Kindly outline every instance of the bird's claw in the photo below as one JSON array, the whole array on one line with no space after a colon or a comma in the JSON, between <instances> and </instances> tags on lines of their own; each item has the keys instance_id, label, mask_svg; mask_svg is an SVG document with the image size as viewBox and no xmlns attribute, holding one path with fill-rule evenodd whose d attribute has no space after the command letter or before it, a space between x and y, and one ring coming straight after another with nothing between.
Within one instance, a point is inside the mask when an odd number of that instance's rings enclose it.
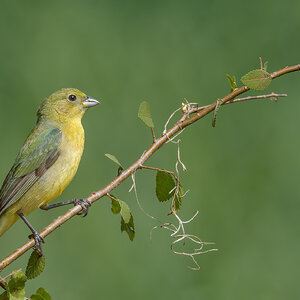
<instances>
[{"instance_id":1,"label":"bird's claw","mask_svg":"<svg viewBox=\"0 0 300 300\"><path fill-rule=\"evenodd\" d=\"M78 215L82 215L84 218L88 213L88 209L91 205L92 204L90 200L86 199L74 199L74 205L77 206L75 205L79 205L83 208L82 209L78 214Z\"/></svg>"},{"instance_id":2,"label":"bird's claw","mask_svg":"<svg viewBox=\"0 0 300 300\"><path fill-rule=\"evenodd\" d=\"M43 237L36 231L34 232L30 235L28 237L29 239L33 238L35 242L35 244L34 248L39 252L40 256L43 256L43 252L41 244L45 242Z\"/></svg>"}]
</instances>

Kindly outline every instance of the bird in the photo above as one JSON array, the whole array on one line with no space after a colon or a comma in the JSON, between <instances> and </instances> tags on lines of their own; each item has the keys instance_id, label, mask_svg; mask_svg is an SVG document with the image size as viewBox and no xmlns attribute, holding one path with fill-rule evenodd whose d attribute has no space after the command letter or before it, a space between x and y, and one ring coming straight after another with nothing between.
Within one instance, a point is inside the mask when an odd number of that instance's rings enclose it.
<instances>
[{"instance_id":1,"label":"bird","mask_svg":"<svg viewBox=\"0 0 300 300\"><path fill-rule=\"evenodd\" d=\"M40 208L46 210L68 204L81 205L82 209L81 213L85 216L89 207L92 203L86 199L74 199L67 201L50 205L48 203L58 197L72 180L77 171L84 148L84 130L81 121L84 114L88 109L97 105L100 102L75 88L62 88L52 94L42 102L37 112L37 122L25 141L4 181L0 190L0 238L18 219L22 219L32 233L29 237L34 239L35 243L35 248L41 256L43 255L42 244L44 240L29 222L26 216L36 209Z\"/></svg>"}]
</instances>

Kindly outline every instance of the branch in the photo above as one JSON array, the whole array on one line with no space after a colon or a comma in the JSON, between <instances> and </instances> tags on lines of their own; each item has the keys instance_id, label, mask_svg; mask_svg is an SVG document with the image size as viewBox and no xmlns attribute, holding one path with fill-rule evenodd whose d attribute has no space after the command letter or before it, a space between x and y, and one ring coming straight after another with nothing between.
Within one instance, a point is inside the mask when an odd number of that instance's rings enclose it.
<instances>
[{"instance_id":1,"label":"branch","mask_svg":"<svg viewBox=\"0 0 300 300\"><path fill-rule=\"evenodd\" d=\"M147 160L172 137L186 127L194 123L214 110L219 100L203 108L199 111L197 108L191 107L188 109L182 109L183 113L180 119L175 124L175 125L165 132L161 137L157 138L151 146L144 152L140 158L127 169L125 170L106 186L100 190L91 194L87 199L92 203L107 195L110 192L139 169L140 169ZM79 205L76 206L68 210L64 215L60 216L40 232L40 235L44 238L67 221L78 214L83 208ZM17 259L34 246L35 242L31 239L7 257L0 262L0 271L1 271L10 264ZM223 105L229 103L236 103L240 101L232 101L233 99L249 90L248 86L243 86L236 89L221 99ZM300 64L290 67L286 67L271 74L271 78L274 79L286 74L300 70ZM248 100L246 99L242 101Z\"/></svg>"},{"instance_id":2,"label":"branch","mask_svg":"<svg viewBox=\"0 0 300 300\"><path fill-rule=\"evenodd\" d=\"M174 172L158 168L152 167L141 165L140 164L140 168L151 170L155 171L159 171L162 172L167 173L173 176L177 183L179 183L179 179L178 178L175 174Z\"/></svg>"},{"instance_id":3,"label":"branch","mask_svg":"<svg viewBox=\"0 0 300 300\"><path fill-rule=\"evenodd\" d=\"M277 94L273 92L271 94L263 95L254 96L250 96L246 97L233 99L228 101L228 102L222 104L229 104L233 103L242 102L250 100L256 100L269 98L272 100L277 100L277 98L283 97L287 97L287 94ZM209 105L205 105L207 106L198 107L194 110L196 111L199 111L205 108L209 107Z\"/></svg>"}]
</instances>

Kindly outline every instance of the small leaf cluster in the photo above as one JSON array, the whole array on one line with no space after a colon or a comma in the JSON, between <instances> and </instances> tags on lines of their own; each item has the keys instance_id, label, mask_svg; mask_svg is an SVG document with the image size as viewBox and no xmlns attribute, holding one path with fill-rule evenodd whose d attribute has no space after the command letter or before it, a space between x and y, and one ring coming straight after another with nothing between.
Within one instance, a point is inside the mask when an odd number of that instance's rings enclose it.
<instances>
[{"instance_id":1,"label":"small leaf cluster","mask_svg":"<svg viewBox=\"0 0 300 300\"><path fill-rule=\"evenodd\" d=\"M135 234L135 230L133 218L131 211L129 207L125 202L110 194L110 197L112 201L111 205L111 210L113 214L120 214L121 218L121 232L125 231L127 234L130 240L133 241Z\"/></svg>"},{"instance_id":2,"label":"small leaf cluster","mask_svg":"<svg viewBox=\"0 0 300 300\"><path fill-rule=\"evenodd\" d=\"M268 62L265 62L263 67L260 68L262 69L256 69L251 71L246 74L241 78L241 82L250 89L252 90L261 91L266 89L269 85L272 79L272 78L271 74L267 72ZM228 80L230 85L231 91L237 89L236 79L235 76L230 76L228 73L226 76Z\"/></svg>"},{"instance_id":3,"label":"small leaf cluster","mask_svg":"<svg viewBox=\"0 0 300 300\"><path fill-rule=\"evenodd\" d=\"M110 197L112 201L111 205L111 210L113 214L120 214L121 218L121 232L125 231L127 234L130 240L133 241L135 234L135 230L133 218L131 211L129 207L125 202L110 194L108 196ZM115 163L118 167L118 175L121 174L124 169L120 162L119 161L114 155L110 154L105 154L105 156Z\"/></svg>"},{"instance_id":4,"label":"small leaf cluster","mask_svg":"<svg viewBox=\"0 0 300 300\"><path fill-rule=\"evenodd\" d=\"M156 194L157 198L160 202L164 202L167 201L172 198L171 210L170 213L174 213L173 212L177 213L181 207L182 203L183 191L182 185L181 184L175 176L176 180L175 182L173 178L173 177L170 173L170 172L163 170L158 170L156 176Z\"/></svg>"},{"instance_id":5,"label":"small leaf cluster","mask_svg":"<svg viewBox=\"0 0 300 300\"><path fill-rule=\"evenodd\" d=\"M157 199L161 202L167 201L172 198L171 210L170 213L177 213L181 207L183 194L183 189L181 184L176 176L171 172L164 170L153 168L153 170L157 169L156 182L156 193ZM138 116L149 128L154 129L154 124L152 120L149 103L144 100L140 105L138 113ZM176 179L174 182L174 178Z\"/></svg>"},{"instance_id":6,"label":"small leaf cluster","mask_svg":"<svg viewBox=\"0 0 300 300\"><path fill-rule=\"evenodd\" d=\"M0 295L0 300L24 300L25 298L25 284L26 282L29 278L20 270L21 271L14 272L6 285L6 291ZM51 295L47 292L46 292L44 288L40 288L28 299L35 300L51 300Z\"/></svg>"},{"instance_id":7,"label":"small leaf cluster","mask_svg":"<svg viewBox=\"0 0 300 300\"><path fill-rule=\"evenodd\" d=\"M265 62L263 68L261 65L261 69L256 69L251 71L246 74L241 78L241 82L251 90L260 91L264 90L270 85L272 78L271 74L267 72L268 62ZM228 80L230 87L231 92L237 89L237 85L235 76L230 76L228 73L226 76ZM217 114L222 103L223 105L222 100L218 99L213 116L212 125L214 128L216 124Z\"/></svg>"},{"instance_id":8,"label":"small leaf cluster","mask_svg":"<svg viewBox=\"0 0 300 300\"><path fill-rule=\"evenodd\" d=\"M230 76L228 73L226 76L229 82L231 91L235 90L237 87L236 79L235 76Z\"/></svg>"}]
</instances>

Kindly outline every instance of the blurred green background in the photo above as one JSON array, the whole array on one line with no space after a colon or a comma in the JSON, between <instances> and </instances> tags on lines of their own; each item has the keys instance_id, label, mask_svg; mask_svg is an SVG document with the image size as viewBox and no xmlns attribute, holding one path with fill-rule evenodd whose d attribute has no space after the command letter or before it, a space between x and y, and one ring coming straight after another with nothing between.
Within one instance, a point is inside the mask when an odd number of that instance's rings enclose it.
<instances>
[{"instance_id":1,"label":"blurred green background","mask_svg":"<svg viewBox=\"0 0 300 300\"><path fill-rule=\"evenodd\" d=\"M150 132L137 117L139 103L145 99L150 103L157 136L162 133L163 126L171 112L181 105L184 97L190 101L205 105L228 93L229 89L226 73L240 77L252 69L259 68L259 56L268 61L270 72L299 62L300 1L205 1L57 1L25 1L1 0L0 11L0 72L1 180L3 180L24 140L35 122L35 113L41 101L55 90L64 87L75 87L102 101L101 105L89 111L83 121L86 133L86 146L79 170L74 180L57 201L86 196L110 182L116 174L116 166L103 155L112 152L126 167L135 161L151 143ZM181 156L189 171L181 175L185 191L189 188L180 217L187 219L198 209L200 215L185 229L207 241L215 242L219 251L201 255L198 259L201 271L192 271L187 268L193 264L190 259L172 254L170 248L171 240L166 231L156 231L151 242L148 233L157 223L145 216L138 207L133 193L127 193L131 185L130 179L113 192L129 204L134 214L136 229L136 237L133 243L120 230L119 218L111 213L109 199L102 199L95 203L86 218L75 217L47 238L44 248L46 256L46 271L39 277L27 284L28 295L42 285L56 299L296 299L299 295L299 224L299 125L299 85L300 73L294 73L275 80L266 92L287 92L289 96L276 103L268 101L251 102L223 107L219 112L216 129L211 127L211 115L188 128L181 136ZM155 195L155 174L147 170L138 172L136 178L140 202L147 212L165 221L175 221L166 215L170 206L158 204ZM28 229L19 221L1 240L0 254L2 259L27 240ZM147 165L174 170L176 159L176 145L168 144L153 156ZM51 211L36 211L28 218L36 228L42 229L67 208ZM3 272L2 277L12 270L25 267L29 252Z\"/></svg>"}]
</instances>

